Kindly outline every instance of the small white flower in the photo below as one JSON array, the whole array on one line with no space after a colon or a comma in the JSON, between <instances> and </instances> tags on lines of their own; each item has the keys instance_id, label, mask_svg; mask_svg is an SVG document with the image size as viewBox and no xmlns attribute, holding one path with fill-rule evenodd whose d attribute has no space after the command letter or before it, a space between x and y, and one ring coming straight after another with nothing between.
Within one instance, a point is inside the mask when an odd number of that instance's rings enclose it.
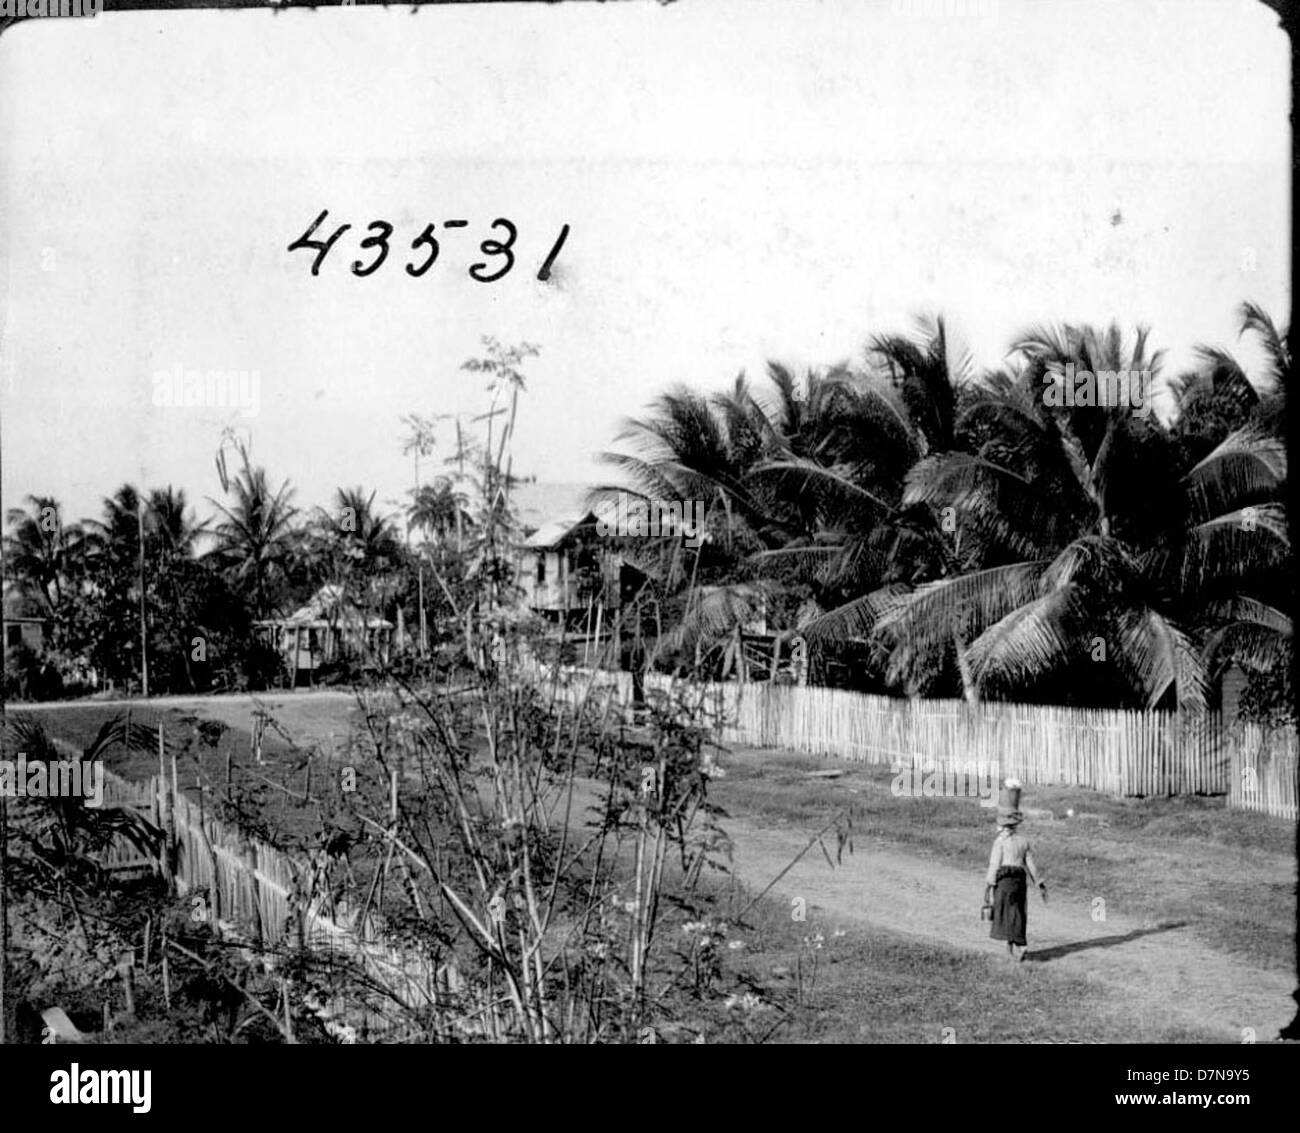
<instances>
[{"instance_id":1,"label":"small white flower","mask_svg":"<svg viewBox=\"0 0 1300 1133\"><path fill-rule=\"evenodd\" d=\"M728 948L733 951L739 950L745 947L745 942L742 940L734 939L728 942Z\"/></svg>"}]
</instances>

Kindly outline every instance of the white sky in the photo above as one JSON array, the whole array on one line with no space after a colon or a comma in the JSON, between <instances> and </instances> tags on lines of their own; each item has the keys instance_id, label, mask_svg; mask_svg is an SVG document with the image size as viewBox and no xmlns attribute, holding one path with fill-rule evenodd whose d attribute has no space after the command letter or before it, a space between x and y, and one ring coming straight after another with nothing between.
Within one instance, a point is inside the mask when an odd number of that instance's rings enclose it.
<instances>
[{"instance_id":1,"label":"white sky","mask_svg":"<svg viewBox=\"0 0 1300 1133\"><path fill-rule=\"evenodd\" d=\"M125 480L182 486L196 504L219 492L212 460L223 423L249 426L255 459L298 486L300 504L323 503L337 485L359 483L397 501L412 475L398 443L401 414L481 410L482 381L458 369L484 335L538 343L516 445L516 469L556 482L600 479L592 454L610 446L620 420L674 381L721 387L743 368L757 379L767 358L822 365L857 355L869 333L909 329L914 313L943 310L985 363L997 362L1015 332L1040 319L1148 321L1176 371L1199 340L1236 347L1236 305L1251 297L1284 322L1289 304L1289 77L1287 42L1272 11L1252 2L1030 2L681 0L672 6L580 4L265 12L134 13L26 23L0 36L0 252L8 292L0 292L0 360L5 506L32 492L61 498L71 519L99 513L99 500ZM258 371L260 413L152 406L153 373L174 368ZM477 284L464 274L495 216L517 222L519 264L500 284ZM427 221L469 218L422 280L406 276L404 251ZM357 237L375 217L396 225L390 260L368 279L351 276ZM314 279L309 254L285 249L328 206L331 224L353 223ZM536 270L563 223L573 226L555 281L538 283Z\"/></svg>"}]
</instances>

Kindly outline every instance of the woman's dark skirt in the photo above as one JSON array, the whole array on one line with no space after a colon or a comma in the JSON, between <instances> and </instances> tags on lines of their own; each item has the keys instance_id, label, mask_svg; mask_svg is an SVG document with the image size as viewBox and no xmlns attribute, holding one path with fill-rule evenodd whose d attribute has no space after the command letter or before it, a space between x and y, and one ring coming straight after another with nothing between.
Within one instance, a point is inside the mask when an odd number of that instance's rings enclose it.
<instances>
[{"instance_id":1,"label":"woman's dark skirt","mask_svg":"<svg viewBox=\"0 0 1300 1133\"><path fill-rule=\"evenodd\" d=\"M1026 872L1023 868L1002 866L997 871L993 899L993 916L990 937L994 939L1021 946L1026 945L1027 904L1027 883Z\"/></svg>"}]
</instances>

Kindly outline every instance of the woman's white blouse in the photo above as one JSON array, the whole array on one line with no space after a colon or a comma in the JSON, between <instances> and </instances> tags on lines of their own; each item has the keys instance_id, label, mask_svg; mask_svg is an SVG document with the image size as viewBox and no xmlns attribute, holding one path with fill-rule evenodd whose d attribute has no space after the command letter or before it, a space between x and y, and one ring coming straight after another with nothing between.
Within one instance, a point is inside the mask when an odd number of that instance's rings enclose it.
<instances>
[{"instance_id":1,"label":"woman's white blouse","mask_svg":"<svg viewBox=\"0 0 1300 1133\"><path fill-rule=\"evenodd\" d=\"M1037 885L1039 881L1037 869L1033 859L1028 839L1017 833L1008 834L1004 831L996 838L992 848L986 880L987 885L995 885L997 870L1003 866L1025 868L1032 883Z\"/></svg>"}]
</instances>

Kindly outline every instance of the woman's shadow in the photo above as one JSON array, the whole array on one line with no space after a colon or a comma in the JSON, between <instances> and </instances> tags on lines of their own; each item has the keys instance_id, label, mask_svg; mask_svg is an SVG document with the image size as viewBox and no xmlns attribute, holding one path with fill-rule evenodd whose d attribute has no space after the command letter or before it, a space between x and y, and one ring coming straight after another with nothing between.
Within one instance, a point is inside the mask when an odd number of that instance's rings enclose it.
<instances>
[{"instance_id":1,"label":"woman's shadow","mask_svg":"<svg viewBox=\"0 0 1300 1133\"><path fill-rule=\"evenodd\" d=\"M1057 959L1073 953L1090 949L1114 947L1142 937L1186 927L1186 922L1165 922L1153 927L1134 930L1128 933L1094 938L1026 952L1024 960L1031 963L1042 963Z\"/></svg>"}]
</instances>

